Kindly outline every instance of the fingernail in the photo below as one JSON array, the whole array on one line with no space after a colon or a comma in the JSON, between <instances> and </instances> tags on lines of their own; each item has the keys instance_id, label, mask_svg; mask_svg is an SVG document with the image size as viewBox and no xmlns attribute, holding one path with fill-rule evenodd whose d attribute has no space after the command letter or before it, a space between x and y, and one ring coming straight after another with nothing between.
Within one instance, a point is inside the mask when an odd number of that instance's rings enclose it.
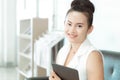
<instances>
[{"instance_id":1,"label":"fingernail","mask_svg":"<svg viewBox=\"0 0 120 80\"><path fill-rule=\"evenodd\" d=\"M54 78L54 76L51 77Z\"/></svg>"}]
</instances>

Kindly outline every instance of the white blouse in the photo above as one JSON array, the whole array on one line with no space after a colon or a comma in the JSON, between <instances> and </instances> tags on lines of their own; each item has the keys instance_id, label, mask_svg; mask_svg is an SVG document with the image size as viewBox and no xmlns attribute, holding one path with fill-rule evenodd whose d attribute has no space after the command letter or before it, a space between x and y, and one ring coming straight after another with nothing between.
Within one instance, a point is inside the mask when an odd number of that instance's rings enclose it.
<instances>
[{"instance_id":1,"label":"white blouse","mask_svg":"<svg viewBox=\"0 0 120 80\"><path fill-rule=\"evenodd\" d=\"M97 50L90 42L87 38L81 45L76 53L72 59L67 66L68 67L73 68L78 70L79 76L79 80L87 80L86 65L88 56L92 51ZM64 65L65 61L70 50L71 46L70 44L68 45L69 44L65 45L60 49L60 50L57 56L56 63L62 65Z\"/></svg>"}]
</instances>

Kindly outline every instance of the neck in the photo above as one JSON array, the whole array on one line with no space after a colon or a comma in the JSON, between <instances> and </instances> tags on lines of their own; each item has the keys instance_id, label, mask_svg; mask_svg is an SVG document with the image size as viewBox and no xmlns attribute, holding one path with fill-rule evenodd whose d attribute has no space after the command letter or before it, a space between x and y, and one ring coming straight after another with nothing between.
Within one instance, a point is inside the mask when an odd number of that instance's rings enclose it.
<instances>
[{"instance_id":1,"label":"neck","mask_svg":"<svg viewBox=\"0 0 120 80\"><path fill-rule=\"evenodd\" d=\"M76 43L78 44L73 43L75 44L72 43L71 46L71 50L75 52L77 51L81 44Z\"/></svg>"}]
</instances>

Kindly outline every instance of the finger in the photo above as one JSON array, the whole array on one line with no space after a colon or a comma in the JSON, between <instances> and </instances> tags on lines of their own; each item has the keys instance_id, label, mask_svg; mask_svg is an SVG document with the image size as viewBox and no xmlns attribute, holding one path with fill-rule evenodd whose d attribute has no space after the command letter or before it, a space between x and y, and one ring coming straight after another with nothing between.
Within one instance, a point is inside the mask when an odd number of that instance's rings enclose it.
<instances>
[{"instance_id":1,"label":"finger","mask_svg":"<svg viewBox=\"0 0 120 80\"><path fill-rule=\"evenodd\" d=\"M50 74L49 80L54 80L55 79L55 75L54 71L51 71L51 76Z\"/></svg>"},{"instance_id":2,"label":"finger","mask_svg":"<svg viewBox=\"0 0 120 80\"><path fill-rule=\"evenodd\" d=\"M55 79L51 76L50 75L49 80L53 80Z\"/></svg>"},{"instance_id":3,"label":"finger","mask_svg":"<svg viewBox=\"0 0 120 80\"><path fill-rule=\"evenodd\" d=\"M52 74L54 79L57 80L61 80L59 76L53 71L53 73Z\"/></svg>"},{"instance_id":4,"label":"finger","mask_svg":"<svg viewBox=\"0 0 120 80\"><path fill-rule=\"evenodd\" d=\"M53 70L52 75L54 76L58 76Z\"/></svg>"}]
</instances>

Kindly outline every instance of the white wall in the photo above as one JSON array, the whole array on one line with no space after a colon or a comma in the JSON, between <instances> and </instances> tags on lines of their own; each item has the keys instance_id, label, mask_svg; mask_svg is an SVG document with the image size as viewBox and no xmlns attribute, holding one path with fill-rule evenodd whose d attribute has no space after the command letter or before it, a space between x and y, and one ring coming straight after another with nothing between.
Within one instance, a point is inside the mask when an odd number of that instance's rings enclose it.
<instances>
[{"instance_id":1,"label":"white wall","mask_svg":"<svg viewBox=\"0 0 120 80\"><path fill-rule=\"evenodd\" d=\"M0 0L0 32L2 31L2 1ZM4 64L1 62L3 62L2 57L1 59L2 53L2 41L1 37L2 39L2 34L0 33L0 55L1 61L0 59L0 64Z\"/></svg>"},{"instance_id":2,"label":"white wall","mask_svg":"<svg viewBox=\"0 0 120 80\"><path fill-rule=\"evenodd\" d=\"M120 51L120 47L119 49L120 43L120 35L119 37L120 31L120 23L119 25L120 21L119 23L120 19L120 9L118 9L120 6L119 4L120 2L119 0L99 0L95 1L97 0L93 0L91 1L95 4L96 10L94 16L94 22L93 24L95 29L94 30L90 36L90 38L93 44L97 47L101 49L104 49L116 51Z\"/></svg>"},{"instance_id":3,"label":"white wall","mask_svg":"<svg viewBox=\"0 0 120 80\"><path fill-rule=\"evenodd\" d=\"M48 18L48 27L49 25L48 30L49 31L51 32L54 24L53 22L54 10L54 1L58 1L56 0L36 0L38 1L37 4L38 2L37 11L37 16L41 18Z\"/></svg>"},{"instance_id":4,"label":"white wall","mask_svg":"<svg viewBox=\"0 0 120 80\"><path fill-rule=\"evenodd\" d=\"M1 26L1 30L2 32L0 33L1 35L1 42L2 40L1 44L2 43L1 49L2 53L0 53L1 54L0 59L1 61L2 59L2 65L7 66L11 66L16 65L16 54L17 56L16 52L16 48L17 50L16 45L16 0L2 0L1 3L2 1L1 5L2 3L1 8L1 17L2 15L1 20L2 20L1 23L2 21Z\"/></svg>"},{"instance_id":5,"label":"white wall","mask_svg":"<svg viewBox=\"0 0 120 80\"><path fill-rule=\"evenodd\" d=\"M7 49L8 49L8 53L7 51L8 55L8 62L12 62L14 66L15 64L16 66L16 59L17 55L16 57L17 54L16 50L17 52L16 43L16 0L7 0L7 6L8 4L7 9L8 13L7 14L7 33L8 31L7 36L8 37L7 41L8 45L7 43L8 46Z\"/></svg>"},{"instance_id":6,"label":"white wall","mask_svg":"<svg viewBox=\"0 0 120 80\"><path fill-rule=\"evenodd\" d=\"M55 7L54 6L55 12L54 10L55 17L55 21L54 19L55 25L54 29L57 30L63 30L64 28L64 24L65 16L67 12L70 7L71 1L73 0L56 0Z\"/></svg>"}]
</instances>

